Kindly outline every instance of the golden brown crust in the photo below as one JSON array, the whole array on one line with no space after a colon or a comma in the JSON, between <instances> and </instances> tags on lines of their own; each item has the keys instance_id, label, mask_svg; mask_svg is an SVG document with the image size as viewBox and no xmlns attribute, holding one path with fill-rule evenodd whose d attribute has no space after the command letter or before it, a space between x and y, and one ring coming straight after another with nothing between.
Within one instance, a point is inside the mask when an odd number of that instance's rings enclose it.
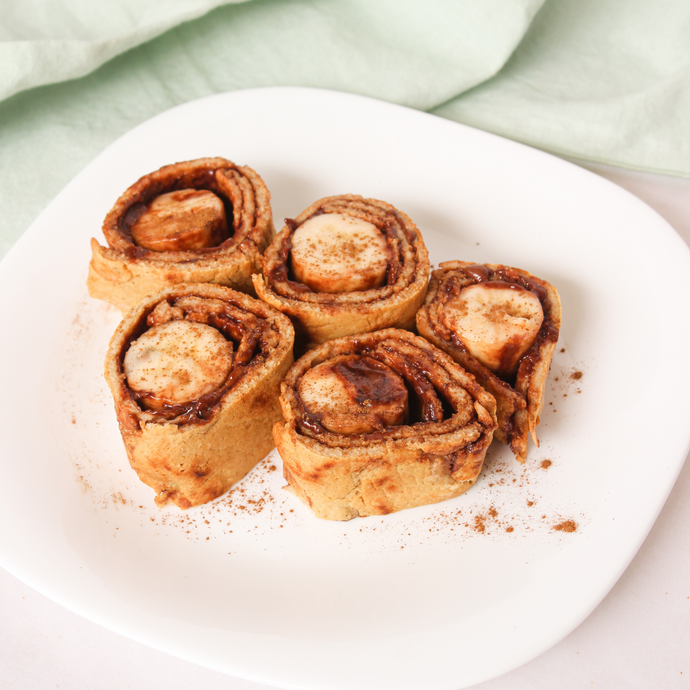
<instances>
[{"instance_id":1,"label":"golden brown crust","mask_svg":"<svg viewBox=\"0 0 690 690\"><path fill-rule=\"evenodd\" d=\"M552 285L520 269L494 264L477 265L471 262L449 261L440 264L439 269L433 271L424 306L417 313L417 329L422 336L452 356L454 360L474 375L482 386L496 397L498 425L495 435L498 440L510 446L519 462L525 462L529 434L538 446L536 428L539 423L548 373L558 337L561 323L561 307L558 293ZM439 312L445 302L464 287L477 283L478 266L486 269L490 280L515 282L536 293L540 300L544 314L544 321L533 345L521 360L514 381L504 381L489 370L469 353L457 336L447 328Z\"/></svg>"},{"instance_id":2,"label":"golden brown crust","mask_svg":"<svg viewBox=\"0 0 690 690\"><path fill-rule=\"evenodd\" d=\"M109 247L102 247L94 238L91 242L92 253L87 284L91 296L108 301L124 312L149 294L180 283L214 283L228 286L246 293L254 294L251 275L261 271L261 255L274 234L269 192L259 175L247 166L241 167L223 158L205 158L166 166L143 177L125 191L105 219L102 229ZM217 246L202 249L178 251L155 251L134 245L128 226L128 215L161 194L182 189L206 189L219 196L229 211L228 218L232 219L232 235Z\"/></svg>"},{"instance_id":3,"label":"golden brown crust","mask_svg":"<svg viewBox=\"0 0 690 690\"><path fill-rule=\"evenodd\" d=\"M479 386L473 376L462 369L450 357L421 338L401 329L388 329L339 339L322 344L305 355L291 368L281 386L282 421L274 426L275 442L284 464L284 474L290 489L322 519L347 520L357 516L382 515L407 508L441 501L459 495L472 486L480 472L496 423L494 398ZM408 423L380 429L372 433L340 434L324 429L318 416L306 410L298 390L300 380L313 367L341 356L354 353L375 359L399 373L409 389L419 393L415 406L422 409L412 413Z\"/></svg>"},{"instance_id":4,"label":"golden brown crust","mask_svg":"<svg viewBox=\"0 0 690 690\"><path fill-rule=\"evenodd\" d=\"M291 364L294 333L290 320L260 301L226 287L211 285L180 285L148 297L127 314L112 337L105 363L105 376L112 393L120 429L130 463L142 481L156 491L156 504L161 505L171 502L183 509L210 501L229 489L273 448L271 428L280 417L278 398L280 382ZM154 309L164 301L173 308L174 317L207 324L219 330L235 344L233 367L223 387L195 401L158 411L146 409L128 387L123 368L123 359L130 344L155 322Z\"/></svg>"},{"instance_id":5,"label":"golden brown crust","mask_svg":"<svg viewBox=\"0 0 690 690\"><path fill-rule=\"evenodd\" d=\"M341 195L322 199L314 203L282 229L264 253L263 262L263 275L255 275L253 279L257 295L262 299L290 317L295 325L298 340L303 340L306 348L340 337L391 327L414 329L415 313L424 300L430 270L427 250L418 229L408 216L387 203L354 195ZM323 213L341 213L372 223L385 234L392 258L389 266L387 283L381 287L363 291L336 294L315 292L289 278L290 239L294 231L308 219Z\"/></svg>"}]
</instances>

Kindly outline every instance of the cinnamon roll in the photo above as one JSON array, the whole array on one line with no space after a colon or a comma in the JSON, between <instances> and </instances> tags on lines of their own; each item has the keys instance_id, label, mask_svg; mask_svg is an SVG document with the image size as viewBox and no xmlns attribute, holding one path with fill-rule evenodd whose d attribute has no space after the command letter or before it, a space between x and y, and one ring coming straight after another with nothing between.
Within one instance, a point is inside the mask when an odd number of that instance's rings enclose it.
<instances>
[{"instance_id":1,"label":"cinnamon roll","mask_svg":"<svg viewBox=\"0 0 690 690\"><path fill-rule=\"evenodd\" d=\"M416 316L418 333L452 356L454 360L474 375L482 386L496 397L498 425L495 435L498 440L508 445L520 463L525 461L529 436L539 445L536 429L539 424L548 372L559 335L561 320L561 306L557 291L551 284L517 268L490 264L483 265L459 261L441 263L438 270L433 271L425 303Z\"/></svg>"},{"instance_id":2,"label":"cinnamon roll","mask_svg":"<svg viewBox=\"0 0 690 690\"><path fill-rule=\"evenodd\" d=\"M105 376L112 393L120 429L131 466L143 482L155 490L158 506L171 502L183 509L210 501L227 491L273 448L272 425L281 417L278 399L280 382L291 364L294 331L289 319L260 301L226 287L207 284L179 285L146 298L126 315L111 340L105 363Z\"/></svg>"},{"instance_id":3,"label":"cinnamon roll","mask_svg":"<svg viewBox=\"0 0 690 690\"><path fill-rule=\"evenodd\" d=\"M473 485L479 474L496 425L496 400L451 358L420 337L400 329L389 329L333 340L312 349L295 363L282 382L280 402L284 419L274 425L274 438L282 460L288 488L320 518L345 521L358 516L382 515L408 508L438 502L460 495Z\"/></svg>"},{"instance_id":4,"label":"cinnamon roll","mask_svg":"<svg viewBox=\"0 0 690 690\"><path fill-rule=\"evenodd\" d=\"M249 167L242 167L222 158L205 158L166 166L141 178L120 197L105 219L102 229L109 247L102 247L94 238L91 242L92 253L87 284L91 296L108 301L124 311L148 295L179 283L218 283L253 295L251 275L261 270L261 255L274 233L269 193L260 176Z\"/></svg>"},{"instance_id":5,"label":"cinnamon roll","mask_svg":"<svg viewBox=\"0 0 690 690\"><path fill-rule=\"evenodd\" d=\"M335 338L391 327L414 328L415 314L422 303L427 289L429 270L428 254L419 230L409 217L386 202L351 195L321 198L293 220L287 219L286 225L264 252L262 274L253 277L256 295L293 319L298 341L306 349Z\"/></svg>"}]
</instances>

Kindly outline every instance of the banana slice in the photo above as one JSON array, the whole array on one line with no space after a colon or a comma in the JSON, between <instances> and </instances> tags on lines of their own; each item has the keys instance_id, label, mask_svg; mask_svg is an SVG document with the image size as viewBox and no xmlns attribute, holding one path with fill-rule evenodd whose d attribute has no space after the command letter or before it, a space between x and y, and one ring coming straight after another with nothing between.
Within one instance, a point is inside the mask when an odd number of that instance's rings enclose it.
<instances>
[{"instance_id":1,"label":"banana slice","mask_svg":"<svg viewBox=\"0 0 690 690\"><path fill-rule=\"evenodd\" d=\"M316 292L329 293L341 293L366 290L379 287L385 283L390 254L384 234L374 225L361 219L337 213L316 215L297 228L292 237L292 268L295 279Z\"/></svg>"},{"instance_id":2,"label":"banana slice","mask_svg":"<svg viewBox=\"0 0 690 690\"><path fill-rule=\"evenodd\" d=\"M403 380L389 367L369 357L357 355L344 355L312 368L302 378L298 387L299 394L308 412L313 413L327 430L342 434L356 434L369 433L387 427L405 423L408 415L408 394Z\"/></svg>"},{"instance_id":3,"label":"banana slice","mask_svg":"<svg viewBox=\"0 0 690 690\"><path fill-rule=\"evenodd\" d=\"M536 294L515 284L499 281L488 281L471 285L462 289L459 294L446 302L442 309L442 318L448 328L455 333L473 356L489 369L501 377L508 377L515 373L520 360L532 345L541 327L544 316L541 304Z\"/></svg>"},{"instance_id":4,"label":"banana slice","mask_svg":"<svg viewBox=\"0 0 690 690\"><path fill-rule=\"evenodd\" d=\"M155 251L171 251L194 250L216 246L229 237L225 210L222 200L212 192L207 190L185 189L159 195L153 200L130 228L133 241L139 246Z\"/></svg>"},{"instance_id":5,"label":"banana slice","mask_svg":"<svg viewBox=\"0 0 690 690\"><path fill-rule=\"evenodd\" d=\"M219 331L207 325L178 319L154 326L132 343L125 355L123 365L128 386L132 391L142 394L141 402L149 408L159 409L167 405L173 405L192 401L219 388L226 380L232 367L233 355L231 342L227 341Z\"/></svg>"}]
</instances>

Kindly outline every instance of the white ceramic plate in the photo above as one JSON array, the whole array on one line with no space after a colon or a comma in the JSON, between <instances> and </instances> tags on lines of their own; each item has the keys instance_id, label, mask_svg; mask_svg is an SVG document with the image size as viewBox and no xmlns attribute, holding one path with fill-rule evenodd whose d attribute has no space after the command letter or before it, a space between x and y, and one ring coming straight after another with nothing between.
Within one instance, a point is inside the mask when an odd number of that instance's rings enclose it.
<instances>
[{"instance_id":1,"label":"white ceramic plate","mask_svg":"<svg viewBox=\"0 0 690 690\"><path fill-rule=\"evenodd\" d=\"M117 141L66 187L4 260L0 270L4 337L0 339L0 477L0 564L40 592L94 621L151 646L228 673L283 687L324 689L458 689L504 673L550 648L581 622L609 591L641 545L672 487L688 449L690 304L690 258L686 247L669 226L644 204L605 180L544 153L428 115L360 97L307 89L277 88L223 94L181 106L152 119ZM282 488L280 459L272 453L239 487L211 504L185 512L155 509L152 491L140 484L128 465L101 370L105 349L120 316L112 307L89 298L84 287L92 235L100 238L101 221L120 193L140 176L165 164L205 156L222 156L257 169L272 192L277 225L323 195L356 193L389 201L417 221L435 262L453 258L517 265L557 285L563 301L564 321L541 426L542 448L531 447L524 468L502 447L493 445L478 485L456 500L383 517L332 523L317 520Z\"/></svg>"}]
</instances>

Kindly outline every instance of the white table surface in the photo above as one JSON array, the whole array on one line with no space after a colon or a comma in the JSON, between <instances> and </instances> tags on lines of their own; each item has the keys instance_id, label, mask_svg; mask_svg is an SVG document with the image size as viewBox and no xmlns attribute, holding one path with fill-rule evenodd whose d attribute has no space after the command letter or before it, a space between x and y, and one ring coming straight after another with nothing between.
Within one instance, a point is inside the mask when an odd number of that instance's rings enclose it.
<instances>
[{"instance_id":1,"label":"white table surface","mask_svg":"<svg viewBox=\"0 0 690 690\"><path fill-rule=\"evenodd\" d=\"M480 690L563 690L591 688L611 690L660 688L671 690L690 687L690 461L686 463L654 527L628 569L597 609L572 633L546 653L510 673L474 687ZM195 688L207 690L266 690L268 686L224 675L158 652L105 629L59 606L0 569L0 688L41 690L45 689L98 690L141 688L173 690ZM629 190L659 212L690 245L690 180L621 170L587 163L587 167Z\"/></svg>"}]
</instances>

